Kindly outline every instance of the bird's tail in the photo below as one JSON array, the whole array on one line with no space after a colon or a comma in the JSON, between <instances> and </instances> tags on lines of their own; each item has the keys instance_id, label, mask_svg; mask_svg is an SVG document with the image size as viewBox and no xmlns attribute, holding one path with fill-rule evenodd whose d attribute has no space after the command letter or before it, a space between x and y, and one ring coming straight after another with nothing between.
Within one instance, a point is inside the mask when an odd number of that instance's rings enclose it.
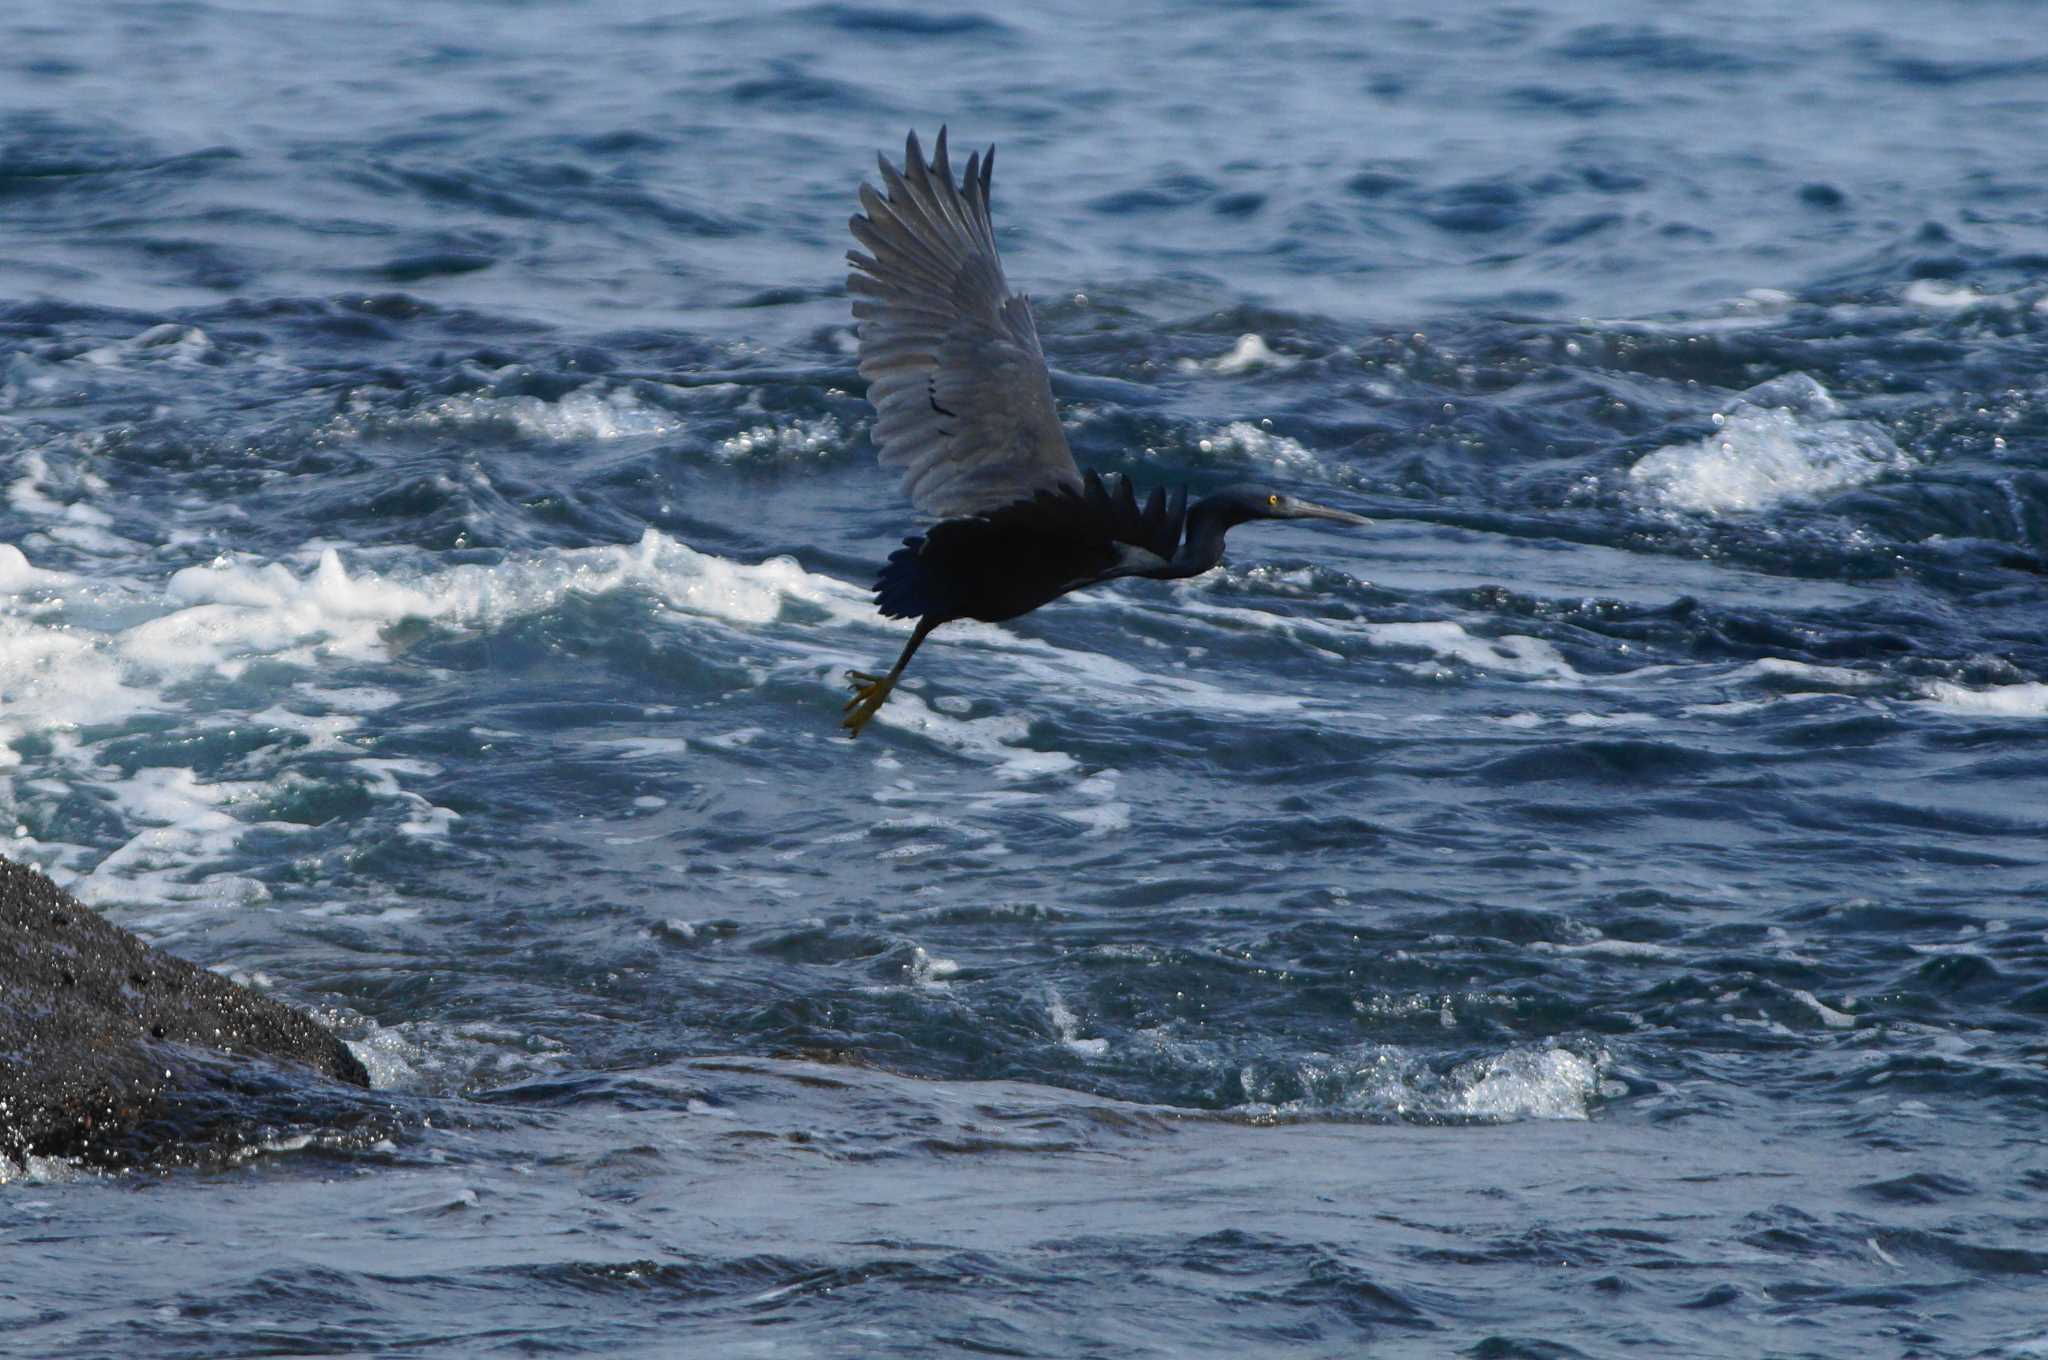
<instances>
[{"instance_id":1,"label":"bird's tail","mask_svg":"<svg viewBox=\"0 0 2048 1360\"><path fill-rule=\"evenodd\" d=\"M883 616L895 618L921 618L936 611L934 583L928 564L921 554L925 541L923 536L904 539L904 546L892 553L874 586L877 609Z\"/></svg>"}]
</instances>

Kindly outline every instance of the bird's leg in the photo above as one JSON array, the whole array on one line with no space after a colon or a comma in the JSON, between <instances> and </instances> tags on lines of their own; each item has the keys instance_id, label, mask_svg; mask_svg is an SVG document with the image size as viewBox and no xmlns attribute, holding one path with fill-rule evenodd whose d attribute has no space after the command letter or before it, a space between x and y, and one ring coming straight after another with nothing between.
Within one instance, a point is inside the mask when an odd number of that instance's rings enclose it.
<instances>
[{"instance_id":1,"label":"bird's leg","mask_svg":"<svg viewBox=\"0 0 2048 1360\"><path fill-rule=\"evenodd\" d=\"M920 621L892 669L884 676L849 670L846 674L856 693L846 704L846 715L841 724L855 738L886 701L914 653L939 621L928 617Z\"/></svg>"}]
</instances>

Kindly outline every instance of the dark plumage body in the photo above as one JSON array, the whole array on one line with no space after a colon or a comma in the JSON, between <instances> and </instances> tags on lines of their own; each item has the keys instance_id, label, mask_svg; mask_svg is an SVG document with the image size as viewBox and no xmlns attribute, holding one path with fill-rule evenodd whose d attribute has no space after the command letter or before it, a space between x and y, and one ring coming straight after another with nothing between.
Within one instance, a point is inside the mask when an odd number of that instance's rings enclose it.
<instances>
[{"instance_id":1,"label":"dark plumage body","mask_svg":"<svg viewBox=\"0 0 2048 1360\"><path fill-rule=\"evenodd\" d=\"M942 129L933 160L927 165L912 133L902 171L881 160L886 199L864 184L851 227L866 252L852 252L848 286L860 326L860 367L878 416L872 433L883 465L901 468L914 503L945 518L892 554L875 587L879 612L919 622L887 675L848 672L856 688L844 724L855 736L882 706L916 650L934 628L958 619L1005 622L1079 588L1132 576L1171 579L1195 576L1219 564L1228 528L1258 518L1317 518L1365 524L1364 518L1249 485L1229 488L1188 506L1186 488L1156 489L1141 506L1128 480L1079 472L1066 445L1028 302L1008 291L995 248L988 198L994 152L970 157L961 183L954 182Z\"/></svg>"},{"instance_id":2,"label":"dark plumage body","mask_svg":"<svg viewBox=\"0 0 2048 1360\"><path fill-rule=\"evenodd\" d=\"M1081 493L1051 490L986 515L945 520L892 555L876 585L878 610L886 616L947 621L964 618L996 623L1020 616L1074 589L1126 575L1166 575L1178 551L1186 518L1184 488L1170 499L1159 490L1141 510L1127 482L1108 483L1090 471Z\"/></svg>"}]
</instances>

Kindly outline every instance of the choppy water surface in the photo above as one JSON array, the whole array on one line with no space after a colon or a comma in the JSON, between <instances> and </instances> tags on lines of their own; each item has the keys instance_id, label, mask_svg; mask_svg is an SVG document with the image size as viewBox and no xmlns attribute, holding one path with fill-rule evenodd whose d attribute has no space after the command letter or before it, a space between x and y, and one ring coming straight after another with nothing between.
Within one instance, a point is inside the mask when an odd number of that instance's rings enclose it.
<instances>
[{"instance_id":1,"label":"choppy water surface","mask_svg":"<svg viewBox=\"0 0 2048 1360\"><path fill-rule=\"evenodd\" d=\"M2048 1348L2048 210L2048 45L2033 7L1515 5L933 8L127 3L97 16L35 0L0 17L0 740L7 854L40 864L120 924L322 1013L374 1066L384 1106L366 1123L277 1129L221 1165L132 1179L43 1165L1 1189L8 1347L25 1354L1355 1354L2037 1355ZM842 672L895 654L864 586L912 518L868 450L840 263L854 186L876 150L936 124L1001 147L995 195L1012 281L1033 291L1076 455L1141 482L1261 479L1380 516L1376 529L1241 528L1224 571L1078 597L1010 625L948 628L858 744L837 736Z\"/></svg>"}]
</instances>

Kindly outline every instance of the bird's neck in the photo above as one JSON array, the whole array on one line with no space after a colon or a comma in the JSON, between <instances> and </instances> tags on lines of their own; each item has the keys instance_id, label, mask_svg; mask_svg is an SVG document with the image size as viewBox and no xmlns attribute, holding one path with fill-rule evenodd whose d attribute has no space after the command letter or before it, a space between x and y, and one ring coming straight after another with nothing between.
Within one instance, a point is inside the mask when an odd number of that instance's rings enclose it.
<instances>
[{"instance_id":1,"label":"bird's neck","mask_svg":"<svg viewBox=\"0 0 2048 1360\"><path fill-rule=\"evenodd\" d=\"M1196 576L1217 566L1223 557L1225 535L1230 528L1243 521L1243 516L1233 506L1212 497L1198 502L1188 509L1183 540L1170 565L1170 571L1161 574L1170 579Z\"/></svg>"}]
</instances>

